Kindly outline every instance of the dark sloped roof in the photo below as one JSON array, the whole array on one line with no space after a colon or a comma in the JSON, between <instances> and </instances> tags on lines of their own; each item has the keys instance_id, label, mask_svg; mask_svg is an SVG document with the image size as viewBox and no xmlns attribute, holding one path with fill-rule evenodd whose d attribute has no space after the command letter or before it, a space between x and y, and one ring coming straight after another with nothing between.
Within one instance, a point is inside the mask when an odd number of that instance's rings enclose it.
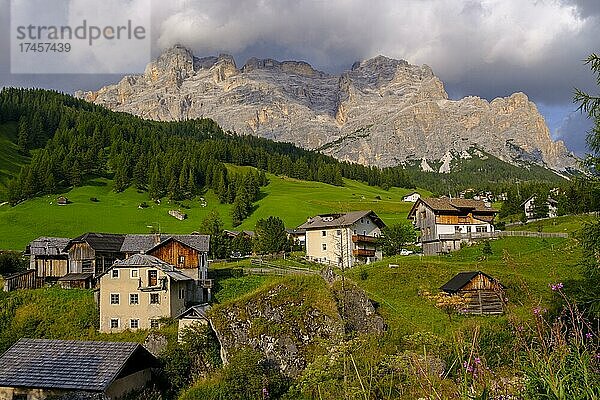
<instances>
[{"instance_id":1,"label":"dark sloped roof","mask_svg":"<svg viewBox=\"0 0 600 400\"><path fill-rule=\"evenodd\" d=\"M99 233L88 232L80 236L69 241L68 245L64 248L67 252L72 244L85 242L89 244L94 250L98 251L117 252L121 252L122 245L125 238L125 234Z\"/></svg>"},{"instance_id":2,"label":"dark sloped roof","mask_svg":"<svg viewBox=\"0 0 600 400\"><path fill-rule=\"evenodd\" d=\"M449 293L456 293L465 286L473 279L480 274L485 276L492 281L499 283L492 277L480 271L470 271L468 272L461 272L456 275L440 288L442 290ZM500 284L500 286L504 286Z\"/></svg>"},{"instance_id":3,"label":"dark sloped roof","mask_svg":"<svg viewBox=\"0 0 600 400\"><path fill-rule=\"evenodd\" d=\"M475 277L480 273L477 271L471 271L469 272L461 272L456 275L449 281L440 288L442 290L450 293L454 293L458 291L467 284Z\"/></svg>"},{"instance_id":4,"label":"dark sloped roof","mask_svg":"<svg viewBox=\"0 0 600 400\"><path fill-rule=\"evenodd\" d=\"M350 226L360 219L369 216L379 228L386 226L381 219L371 210L367 210L365 211L355 211L343 214L327 214L319 215L309 219L308 221L298 227L297 229L303 229L307 230L325 228L330 228Z\"/></svg>"},{"instance_id":5,"label":"dark sloped roof","mask_svg":"<svg viewBox=\"0 0 600 400\"><path fill-rule=\"evenodd\" d=\"M26 253L29 255L66 255L66 253L62 250L66 247L70 240L69 238L51 237L39 237L28 244Z\"/></svg>"},{"instance_id":6,"label":"dark sloped roof","mask_svg":"<svg viewBox=\"0 0 600 400\"><path fill-rule=\"evenodd\" d=\"M137 343L122 342L108 342L32 339L21 339L0 357L0 386L7 387L19 387L65 389L103 392L117 378L129 360L136 355L136 371L155 366L156 360L150 353Z\"/></svg>"},{"instance_id":7,"label":"dark sloped roof","mask_svg":"<svg viewBox=\"0 0 600 400\"><path fill-rule=\"evenodd\" d=\"M121 252L133 253L146 252L172 239L177 241L200 252L208 252L209 248L210 236L206 235L190 234L192 235L169 235L163 234L159 235L145 234L130 234L125 236L124 240L121 247Z\"/></svg>"},{"instance_id":8,"label":"dark sloped roof","mask_svg":"<svg viewBox=\"0 0 600 400\"><path fill-rule=\"evenodd\" d=\"M159 269L174 280L177 281L182 281L193 280L193 279L184 274L172 265L151 255L145 254L134 254L126 259L115 262L111 268L130 267L151 267Z\"/></svg>"},{"instance_id":9,"label":"dark sloped roof","mask_svg":"<svg viewBox=\"0 0 600 400\"><path fill-rule=\"evenodd\" d=\"M203 304L195 305L190 307L183 312L177 316L177 319L185 318L200 319L208 319L207 314L211 307L207 302Z\"/></svg>"},{"instance_id":10,"label":"dark sloped roof","mask_svg":"<svg viewBox=\"0 0 600 400\"><path fill-rule=\"evenodd\" d=\"M444 197L438 198L423 198L421 197L413 206L407 217L411 218L417 210L419 204L423 203L435 212L464 213L472 212L474 214L495 214L499 211L486 204L486 202L480 200L453 198Z\"/></svg>"}]
</instances>

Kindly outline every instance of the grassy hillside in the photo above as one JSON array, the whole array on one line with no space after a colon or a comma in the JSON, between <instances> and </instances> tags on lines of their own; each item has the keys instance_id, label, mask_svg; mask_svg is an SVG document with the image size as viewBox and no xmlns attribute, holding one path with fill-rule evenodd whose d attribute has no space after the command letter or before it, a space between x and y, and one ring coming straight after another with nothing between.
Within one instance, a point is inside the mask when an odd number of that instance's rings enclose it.
<instances>
[{"instance_id":1,"label":"grassy hillside","mask_svg":"<svg viewBox=\"0 0 600 400\"><path fill-rule=\"evenodd\" d=\"M17 126L15 122L0 124L0 202L6 200L6 184L8 180L16 175L20 171L21 166L29 162L29 158L19 153L16 143L17 139Z\"/></svg>"},{"instance_id":2,"label":"grassy hillside","mask_svg":"<svg viewBox=\"0 0 600 400\"><path fill-rule=\"evenodd\" d=\"M74 237L88 231L128 233L146 233L150 231L149 226L160 227L162 232L175 233L188 233L197 230L203 218L213 209L218 210L227 228L232 228L230 213L231 205L220 204L211 190L203 195L207 206L202 207L199 197L176 204L165 199L160 205L149 202L147 193L139 193L132 187L118 194L113 191L112 181L102 178L90 180L87 186L75 188L63 194L73 203L65 206L56 205L58 195L49 195L28 200L14 207L7 205L0 206L0 249L22 250L29 241L40 236L55 236ZM272 215L282 217L287 227L294 227L305 221L307 217L319 213L368 209L373 209L389 224L405 220L412 203L401 202L402 196L413 190L394 188L387 191L346 179L344 188L317 182L302 181L268 174L269 185L261 189L262 194L253 213L239 228L252 230L257 220ZM168 215L168 210L180 208L189 215L187 220L179 221ZM137 207L144 201L150 207L142 209ZM90 198L97 198L98 202L92 202Z\"/></svg>"},{"instance_id":3,"label":"grassy hillside","mask_svg":"<svg viewBox=\"0 0 600 400\"><path fill-rule=\"evenodd\" d=\"M400 256L351 270L347 274L369 293L370 297L380 304L380 311L390 326L391 330L400 335L421 331L428 331L440 336L449 337L462 327L476 323L505 325L509 317L532 318L531 309L540 304L549 304L552 299L552 291L548 288L549 283L566 282L578 279L579 275L576 265L580 258L580 250L575 241L570 239L504 238L490 242L494 254L483 259L480 245L465 248L448 256ZM502 317L453 317L451 321L446 314L420 293L424 291L435 292L458 272L481 270L497 279L507 287L507 295L509 299L509 313ZM388 264L398 264L399 268L389 268Z\"/></svg>"},{"instance_id":4,"label":"grassy hillside","mask_svg":"<svg viewBox=\"0 0 600 400\"><path fill-rule=\"evenodd\" d=\"M580 215L567 215L528 223L521 225L510 226L505 229L512 230L551 232L556 232L573 233L579 230L585 223L589 223L595 221L599 217L589 214L584 214Z\"/></svg>"}]
</instances>

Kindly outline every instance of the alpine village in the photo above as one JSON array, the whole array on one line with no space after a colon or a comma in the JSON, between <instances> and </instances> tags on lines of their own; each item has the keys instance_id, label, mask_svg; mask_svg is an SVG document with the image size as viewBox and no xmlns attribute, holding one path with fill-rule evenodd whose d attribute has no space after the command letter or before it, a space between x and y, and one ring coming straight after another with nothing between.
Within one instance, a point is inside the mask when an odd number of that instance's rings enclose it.
<instances>
[{"instance_id":1,"label":"alpine village","mask_svg":"<svg viewBox=\"0 0 600 400\"><path fill-rule=\"evenodd\" d=\"M167 48L141 73L91 92L79 91L72 95L52 90L2 87L0 97L0 400L82 399L420 399L600 399L600 101L596 92L575 91L573 104L595 127L588 132L586 157L577 157L552 137L534 103L523 92L489 101L472 97L450 100L431 68L381 56L358 62L339 76L319 71L305 62L250 59L241 67L228 55L201 57L180 44ZM584 64L588 74L600 79L600 58L592 54Z\"/></svg>"}]
</instances>

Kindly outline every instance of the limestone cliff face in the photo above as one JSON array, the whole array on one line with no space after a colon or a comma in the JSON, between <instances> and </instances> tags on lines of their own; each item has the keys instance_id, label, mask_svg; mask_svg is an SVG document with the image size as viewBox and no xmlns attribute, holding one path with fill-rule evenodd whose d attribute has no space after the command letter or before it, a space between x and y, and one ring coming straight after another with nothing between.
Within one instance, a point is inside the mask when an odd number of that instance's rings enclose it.
<instances>
[{"instance_id":1,"label":"limestone cliff face","mask_svg":"<svg viewBox=\"0 0 600 400\"><path fill-rule=\"evenodd\" d=\"M519 93L489 102L476 96L450 101L442 83L427 65L415 66L403 60L395 60L380 56L354 64L351 69L337 76L318 71L305 62L250 59L239 69L231 56L196 58L186 47L174 46L148 65L143 75L125 77L117 84L102 88L95 92L77 92L77 96L117 111L122 111L157 120L177 120L201 117L211 117L225 129L293 143L307 149L318 149L337 158L370 165L389 166L397 165L406 160L440 160L450 151L459 153L475 146L509 162L520 160L530 161L558 170L575 166L576 161L561 141L553 142L543 118L525 94Z\"/></svg>"}]
</instances>

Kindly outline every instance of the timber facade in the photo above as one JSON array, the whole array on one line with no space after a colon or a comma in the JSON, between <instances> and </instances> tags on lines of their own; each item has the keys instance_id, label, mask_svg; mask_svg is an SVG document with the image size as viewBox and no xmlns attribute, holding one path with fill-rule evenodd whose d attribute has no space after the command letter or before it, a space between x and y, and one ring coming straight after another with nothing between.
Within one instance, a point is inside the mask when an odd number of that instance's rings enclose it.
<instances>
[{"instance_id":1,"label":"timber facade","mask_svg":"<svg viewBox=\"0 0 600 400\"><path fill-rule=\"evenodd\" d=\"M63 250L71 240L67 238L47 237L41 237L34 240L27 245L24 256L30 256L30 261L29 270L36 270L36 277L44 280L48 282L52 282L68 273L68 253Z\"/></svg>"},{"instance_id":2,"label":"timber facade","mask_svg":"<svg viewBox=\"0 0 600 400\"><path fill-rule=\"evenodd\" d=\"M464 303L461 307L461 313L467 314L484 315L495 315L504 313L504 306L507 301L505 293L505 287L492 277L480 271L475 271L471 272L462 272L456 275L449 281L440 288L450 295L462 297Z\"/></svg>"},{"instance_id":3,"label":"timber facade","mask_svg":"<svg viewBox=\"0 0 600 400\"><path fill-rule=\"evenodd\" d=\"M490 203L475 200L444 198L421 198L417 200L408 215L408 219L412 220L415 227L420 233L420 241L425 255L432 255L451 252L460 249L463 243L469 243L488 233L494 232L493 220L498 211L491 207Z\"/></svg>"}]
</instances>

